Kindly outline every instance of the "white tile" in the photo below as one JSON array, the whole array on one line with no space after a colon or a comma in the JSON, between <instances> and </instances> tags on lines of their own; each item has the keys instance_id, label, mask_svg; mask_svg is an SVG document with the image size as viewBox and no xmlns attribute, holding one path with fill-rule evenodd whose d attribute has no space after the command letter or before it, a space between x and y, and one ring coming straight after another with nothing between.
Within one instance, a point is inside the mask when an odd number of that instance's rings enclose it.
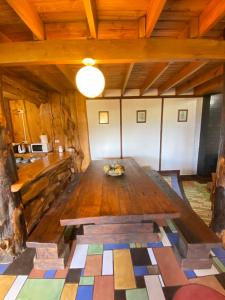
<instances>
[{"instance_id":1,"label":"white tile","mask_svg":"<svg viewBox=\"0 0 225 300\"><path fill-rule=\"evenodd\" d=\"M159 279L160 282L162 287L165 287L165 284L164 283L161 275L158 275Z\"/></svg>"},{"instance_id":2,"label":"white tile","mask_svg":"<svg viewBox=\"0 0 225 300\"><path fill-rule=\"evenodd\" d=\"M194 271L197 277L212 275L219 274L219 272L213 264L212 267L208 269L194 269Z\"/></svg>"},{"instance_id":3,"label":"white tile","mask_svg":"<svg viewBox=\"0 0 225 300\"><path fill-rule=\"evenodd\" d=\"M160 226L159 229L160 229L160 233L163 246L171 246L171 244L167 236L165 231L164 231L163 227Z\"/></svg>"},{"instance_id":4,"label":"white tile","mask_svg":"<svg viewBox=\"0 0 225 300\"><path fill-rule=\"evenodd\" d=\"M148 248L148 250L147 248L148 252L151 262L152 265L157 265L157 262L154 254L152 248Z\"/></svg>"},{"instance_id":5,"label":"white tile","mask_svg":"<svg viewBox=\"0 0 225 300\"><path fill-rule=\"evenodd\" d=\"M165 300L164 294L160 283L159 277L156 275L147 275L149 276L144 276L145 281L148 294L149 300Z\"/></svg>"},{"instance_id":6,"label":"white tile","mask_svg":"<svg viewBox=\"0 0 225 300\"><path fill-rule=\"evenodd\" d=\"M21 276L17 276L17 277L13 283L13 284L6 295L4 299L5 300L15 300L20 291L24 284L28 276L20 275Z\"/></svg>"},{"instance_id":7,"label":"white tile","mask_svg":"<svg viewBox=\"0 0 225 300\"><path fill-rule=\"evenodd\" d=\"M71 263L70 268L84 268L85 266L87 254L88 249L88 245L86 244L78 244L76 247Z\"/></svg>"},{"instance_id":8,"label":"white tile","mask_svg":"<svg viewBox=\"0 0 225 300\"><path fill-rule=\"evenodd\" d=\"M210 251L211 256L215 257L216 256L214 252L211 250Z\"/></svg>"},{"instance_id":9,"label":"white tile","mask_svg":"<svg viewBox=\"0 0 225 300\"><path fill-rule=\"evenodd\" d=\"M174 225L173 221L172 221L169 219L166 220L166 221L169 227L173 233L177 233L178 232L175 225Z\"/></svg>"},{"instance_id":10,"label":"white tile","mask_svg":"<svg viewBox=\"0 0 225 300\"><path fill-rule=\"evenodd\" d=\"M112 250L108 250L103 252L103 262L102 271L102 275L113 275L113 255Z\"/></svg>"}]
</instances>

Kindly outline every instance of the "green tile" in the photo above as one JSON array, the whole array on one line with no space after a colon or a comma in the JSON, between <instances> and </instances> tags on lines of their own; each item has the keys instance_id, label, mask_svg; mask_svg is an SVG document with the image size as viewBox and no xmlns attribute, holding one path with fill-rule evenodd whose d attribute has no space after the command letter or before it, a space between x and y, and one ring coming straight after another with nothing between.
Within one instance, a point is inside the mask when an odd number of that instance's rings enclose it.
<instances>
[{"instance_id":1,"label":"green tile","mask_svg":"<svg viewBox=\"0 0 225 300\"><path fill-rule=\"evenodd\" d=\"M100 254L100 256L103 252L103 245L101 244L92 244L88 246L88 255L93 255Z\"/></svg>"},{"instance_id":2,"label":"green tile","mask_svg":"<svg viewBox=\"0 0 225 300\"><path fill-rule=\"evenodd\" d=\"M16 299L19 300L59 300L61 295L62 290L64 285L64 279L27 279L24 285Z\"/></svg>"},{"instance_id":3,"label":"green tile","mask_svg":"<svg viewBox=\"0 0 225 300\"><path fill-rule=\"evenodd\" d=\"M225 267L221 261L216 257L211 258L213 259L213 262L215 266L219 268L222 272L225 272Z\"/></svg>"},{"instance_id":4,"label":"green tile","mask_svg":"<svg viewBox=\"0 0 225 300\"><path fill-rule=\"evenodd\" d=\"M84 276L80 277L80 280L79 285L94 285L94 276Z\"/></svg>"},{"instance_id":5,"label":"green tile","mask_svg":"<svg viewBox=\"0 0 225 300\"><path fill-rule=\"evenodd\" d=\"M139 288L141 289L136 289L126 290L126 300L146 300L150 299L148 297L147 290L144 288Z\"/></svg>"}]
</instances>

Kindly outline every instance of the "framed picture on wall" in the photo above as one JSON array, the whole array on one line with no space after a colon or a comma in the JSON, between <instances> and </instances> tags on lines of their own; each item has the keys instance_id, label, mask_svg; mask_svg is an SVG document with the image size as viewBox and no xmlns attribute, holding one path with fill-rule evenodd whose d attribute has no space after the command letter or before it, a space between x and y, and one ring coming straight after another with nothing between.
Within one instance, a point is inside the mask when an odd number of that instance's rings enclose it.
<instances>
[{"instance_id":1,"label":"framed picture on wall","mask_svg":"<svg viewBox=\"0 0 225 300\"><path fill-rule=\"evenodd\" d=\"M109 124L109 112L107 111L99 111L99 124Z\"/></svg>"},{"instance_id":2,"label":"framed picture on wall","mask_svg":"<svg viewBox=\"0 0 225 300\"><path fill-rule=\"evenodd\" d=\"M178 117L177 121L180 122L187 122L188 118L188 110L186 109L179 109L178 112Z\"/></svg>"},{"instance_id":3,"label":"framed picture on wall","mask_svg":"<svg viewBox=\"0 0 225 300\"><path fill-rule=\"evenodd\" d=\"M146 123L146 117L147 113L146 110L137 110L136 113L136 123Z\"/></svg>"}]
</instances>

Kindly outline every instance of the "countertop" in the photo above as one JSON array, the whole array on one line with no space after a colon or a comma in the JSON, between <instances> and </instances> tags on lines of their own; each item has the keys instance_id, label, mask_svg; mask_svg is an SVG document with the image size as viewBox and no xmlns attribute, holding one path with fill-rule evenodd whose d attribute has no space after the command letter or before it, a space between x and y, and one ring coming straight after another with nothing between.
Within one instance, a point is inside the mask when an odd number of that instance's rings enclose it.
<instances>
[{"instance_id":1,"label":"countertop","mask_svg":"<svg viewBox=\"0 0 225 300\"><path fill-rule=\"evenodd\" d=\"M40 159L32 163L23 166L19 168L18 173L18 181L12 185L11 186L11 191L13 192L17 192L19 191L25 186L36 179L38 177L45 173L61 164L63 162L71 157L71 154L66 152L62 153L61 153L52 152L47 154Z\"/></svg>"}]
</instances>

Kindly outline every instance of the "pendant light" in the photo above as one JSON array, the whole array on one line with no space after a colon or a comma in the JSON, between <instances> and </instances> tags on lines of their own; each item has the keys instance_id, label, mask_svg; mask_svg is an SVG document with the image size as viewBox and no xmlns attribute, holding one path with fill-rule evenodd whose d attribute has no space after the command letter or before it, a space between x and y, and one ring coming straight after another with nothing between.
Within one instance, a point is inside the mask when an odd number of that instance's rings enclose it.
<instances>
[{"instance_id":1,"label":"pendant light","mask_svg":"<svg viewBox=\"0 0 225 300\"><path fill-rule=\"evenodd\" d=\"M82 94L88 98L94 98L98 96L103 92L105 85L105 79L103 74L98 68L94 66L95 62L92 58L86 58L82 61L85 66L80 69L79 70L76 75L76 84L77 88L80 92Z\"/></svg>"}]
</instances>

